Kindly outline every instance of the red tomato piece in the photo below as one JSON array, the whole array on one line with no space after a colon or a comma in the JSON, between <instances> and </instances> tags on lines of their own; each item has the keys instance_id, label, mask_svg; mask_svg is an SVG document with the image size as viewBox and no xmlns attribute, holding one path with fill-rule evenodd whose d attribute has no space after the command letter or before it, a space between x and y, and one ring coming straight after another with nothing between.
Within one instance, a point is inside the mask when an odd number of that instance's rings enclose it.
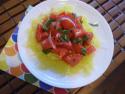
<instances>
[{"instance_id":1,"label":"red tomato piece","mask_svg":"<svg viewBox=\"0 0 125 94\"><path fill-rule=\"evenodd\" d=\"M59 14L58 17L59 19L63 17L67 17L73 20L74 20L75 16L71 13L69 13L63 12Z\"/></svg>"},{"instance_id":2,"label":"red tomato piece","mask_svg":"<svg viewBox=\"0 0 125 94\"><path fill-rule=\"evenodd\" d=\"M82 55L80 54L70 54L72 55L67 55L64 59L64 61L72 67L73 67L79 63L82 58Z\"/></svg>"},{"instance_id":3,"label":"red tomato piece","mask_svg":"<svg viewBox=\"0 0 125 94\"><path fill-rule=\"evenodd\" d=\"M80 23L81 19L82 21L82 16L80 16L76 18L75 21L77 24Z\"/></svg>"},{"instance_id":4,"label":"red tomato piece","mask_svg":"<svg viewBox=\"0 0 125 94\"><path fill-rule=\"evenodd\" d=\"M36 39L39 43L41 40L41 38L42 32L37 31L36 34Z\"/></svg>"},{"instance_id":5,"label":"red tomato piece","mask_svg":"<svg viewBox=\"0 0 125 94\"><path fill-rule=\"evenodd\" d=\"M36 35L36 39L39 43L41 41L42 35L42 27L39 23L37 28Z\"/></svg>"},{"instance_id":6,"label":"red tomato piece","mask_svg":"<svg viewBox=\"0 0 125 94\"><path fill-rule=\"evenodd\" d=\"M88 37L88 42L89 42L93 39L93 35L94 36L92 32L87 32L86 34Z\"/></svg>"},{"instance_id":7,"label":"red tomato piece","mask_svg":"<svg viewBox=\"0 0 125 94\"><path fill-rule=\"evenodd\" d=\"M50 42L48 38L46 39L41 42L43 49L48 49L52 48L52 44Z\"/></svg>"},{"instance_id":8,"label":"red tomato piece","mask_svg":"<svg viewBox=\"0 0 125 94\"><path fill-rule=\"evenodd\" d=\"M73 39L74 37L73 31L72 33L71 31L68 35L70 39Z\"/></svg>"},{"instance_id":9,"label":"red tomato piece","mask_svg":"<svg viewBox=\"0 0 125 94\"><path fill-rule=\"evenodd\" d=\"M61 28L62 28L60 22L56 22L56 28L57 30Z\"/></svg>"},{"instance_id":10,"label":"red tomato piece","mask_svg":"<svg viewBox=\"0 0 125 94\"><path fill-rule=\"evenodd\" d=\"M58 46L61 47L71 50L69 49L72 49L72 44L69 40L69 42L64 42L58 43Z\"/></svg>"},{"instance_id":11,"label":"red tomato piece","mask_svg":"<svg viewBox=\"0 0 125 94\"><path fill-rule=\"evenodd\" d=\"M43 40L47 38L48 38L49 34L46 32L42 32L41 36L41 40Z\"/></svg>"},{"instance_id":12,"label":"red tomato piece","mask_svg":"<svg viewBox=\"0 0 125 94\"><path fill-rule=\"evenodd\" d=\"M67 55L68 51L67 49L63 48L57 48L52 51L57 54L58 54L61 59L66 55Z\"/></svg>"},{"instance_id":13,"label":"red tomato piece","mask_svg":"<svg viewBox=\"0 0 125 94\"><path fill-rule=\"evenodd\" d=\"M66 12L63 12L58 15L58 19L59 19L65 16L66 14Z\"/></svg>"},{"instance_id":14,"label":"red tomato piece","mask_svg":"<svg viewBox=\"0 0 125 94\"><path fill-rule=\"evenodd\" d=\"M56 46L58 46L58 45L60 42L60 33L58 33L54 36L53 37L53 41Z\"/></svg>"},{"instance_id":15,"label":"red tomato piece","mask_svg":"<svg viewBox=\"0 0 125 94\"><path fill-rule=\"evenodd\" d=\"M76 53L81 53L81 50L83 46L79 44L73 44L73 48Z\"/></svg>"},{"instance_id":16,"label":"red tomato piece","mask_svg":"<svg viewBox=\"0 0 125 94\"><path fill-rule=\"evenodd\" d=\"M73 31L75 38L79 38L84 36L83 35L87 34L86 33L84 30L80 29L74 29Z\"/></svg>"},{"instance_id":17,"label":"red tomato piece","mask_svg":"<svg viewBox=\"0 0 125 94\"><path fill-rule=\"evenodd\" d=\"M66 13L66 16L72 19L73 21L75 17L75 16L71 13Z\"/></svg>"},{"instance_id":18,"label":"red tomato piece","mask_svg":"<svg viewBox=\"0 0 125 94\"><path fill-rule=\"evenodd\" d=\"M60 22L61 26L65 29L70 30L75 27L75 25L73 21L72 20L72 19L65 17L63 17L59 20L62 20Z\"/></svg>"},{"instance_id":19,"label":"red tomato piece","mask_svg":"<svg viewBox=\"0 0 125 94\"><path fill-rule=\"evenodd\" d=\"M56 20L57 19L57 15L55 13L51 13L50 16L51 19L55 19Z\"/></svg>"},{"instance_id":20,"label":"red tomato piece","mask_svg":"<svg viewBox=\"0 0 125 94\"><path fill-rule=\"evenodd\" d=\"M50 35L55 36L58 32L55 27L57 26L50 25L49 33L50 31L51 33L52 34Z\"/></svg>"},{"instance_id":21,"label":"red tomato piece","mask_svg":"<svg viewBox=\"0 0 125 94\"><path fill-rule=\"evenodd\" d=\"M92 45L91 44L88 48L87 46L87 54L90 54L94 52L95 50L96 52L96 48Z\"/></svg>"}]
</instances>

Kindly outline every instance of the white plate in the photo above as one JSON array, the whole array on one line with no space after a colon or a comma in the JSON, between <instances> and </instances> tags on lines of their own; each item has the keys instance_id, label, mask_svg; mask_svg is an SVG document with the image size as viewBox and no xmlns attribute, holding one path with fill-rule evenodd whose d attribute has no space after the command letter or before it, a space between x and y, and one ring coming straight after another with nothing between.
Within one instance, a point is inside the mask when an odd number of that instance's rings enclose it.
<instances>
[{"instance_id":1,"label":"white plate","mask_svg":"<svg viewBox=\"0 0 125 94\"><path fill-rule=\"evenodd\" d=\"M18 42L19 52L22 59L24 63L29 70L35 77L44 82L50 85L63 88L75 88L87 85L87 84L91 83L97 79L105 72L111 61L113 55L114 43L112 33L110 28L108 24L102 15L96 10L89 5L85 3L78 0L47 0L49 1L45 1L39 4L32 9L31 10L24 18L20 26L18 36ZM33 19L38 17L41 13L47 13L45 12L50 11L51 8L56 7L64 6L66 4L70 5L74 7L73 12L80 15L87 17L90 23L97 22L98 22L99 26L99 27L94 28L95 32L98 37L99 38L101 47L96 51L93 62L93 69L91 75L87 76L84 76L80 73L76 74L72 76L66 76L64 77L59 74L57 74L50 70L46 71L38 68L39 63L40 63L35 56L31 56L30 52L30 48L27 48L26 45L27 45L28 31L31 26L31 22Z\"/></svg>"}]
</instances>

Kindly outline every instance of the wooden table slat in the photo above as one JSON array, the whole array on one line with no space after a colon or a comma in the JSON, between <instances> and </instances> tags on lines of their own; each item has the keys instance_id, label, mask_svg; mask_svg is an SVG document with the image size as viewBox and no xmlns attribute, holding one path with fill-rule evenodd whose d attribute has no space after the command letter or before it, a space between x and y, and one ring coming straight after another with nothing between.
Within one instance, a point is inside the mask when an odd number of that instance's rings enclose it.
<instances>
[{"instance_id":1,"label":"wooden table slat","mask_svg":"<svg viewBox=\"0 0 125 94\"><path fill-rule=\"evenodd\" d=\"M107 12L114 18L115 18L121 14L121 10L120 12L119 7L116 6L114 7L110 10Z\"/></svg>"},{"instance_id":2,"label":"wooden table slat","mask_svg":"<svg viewBox=\"0 0 125 94\"><path fill-rule=\"evenodd\" d=\"M110 22L113 20L111 14L110 16L107 12L104 16L107 21Z\"/></svg>"},{"instance_id":3,"label":"wooden table slat","mask_svg":"<svg viewBox=\"0 0 125 94\"><path fill-rule=\"evenodd\" d=\"M0 14L5 11L4 8L0 6Z\"/></svg>"},{"instance_id":4,"label":"wooden table slat","mask_svg":"<svg viewBox=\"0 0 125 94\"><path fill-rule=\"evenodd\" d=\"M98 8L99 6L98 2L96 1L94 1L89 4L95 8Z\"/></svg>"},{"instance_id":5,"label":"wooden table slat","mask_svg":"<svg viewBox=\"0 0 125 94\"><path fill-rule=\"evenodd\" d=\"M15 25L16 25L12 19L8 21L1 26L0 25L1 30L0 34L2 34L8 30L9 30L15 27Z\"/></svg>"},{"instance_id":6,"label":"wooden table slat","mask_svg":"<svg viewBox=\"0 0 125 94\"><path fill-rule=\"evenodd\" d=\"M14 17L13 18L16 23L17 25L23 16L24 16L25 12L24 10L23 12L22 12Z\"/></svg>"},{"instance_id":7,"label":"wooden table slat","mask_svg":"<svg viewBox=\"0 0 125 94\"><path fill-rule=\"evenodd\" d=\"M122 34L123 36L123 29L122 31L120 27L119 27L117 28L113 31L113 33L114 39L118 39Z\"/></svg>"},{"instance_id":8,"label":"wooden table slat","mask_svg":"<svg viewBox=\"0 0 125 94\"><path fill-rule=\"evenodd\" d=\"M24 1L26 0L8 0L7 2L2 5L5 7L6 11L7 10L14 7Z\"/></svg>"},{"instance_id":9,"label":"wooden table slat","mask_svg":"<svg viewBox=\"0 0 125 94\"><path fill-rule=\"evenodd\" d=\"M114 56L115 56L120 52L121 48L119 44L117 43L116 42L114 49Z\"/></svg>"},{"instance_id":10,"label":"wooden table slat","mask_svg":"<svg viewBox=\"0 0 125 94\"><path fill-rule=\"evenodd\" d=\"M3 13L2 15L1 13L0 20L0 24L1 24L6 21L10 19L10 15L9 17L8 13Z\"/></svg>"},{"instance_id":11,"label":"wooden table slat","mask_svg":"<svg viewBox=\"0 0 125 94\"><path fill-rule=\"evenodd\" d=\"M27 85L22 88L22 89L17 92L17 94L30 94L34 93L37 89L38 88L29 84L27 84Z\"/></svg>"},{"instance_id":12,"label":"wooden table slat","mask_svg":"<svg viewBox=\"0 0 125 94\"><path fill-rule=\"evenodd\" d=\"M125 11L125 1L123 0L123 2L122 2L118 5L122 11Z\"/></svg>"},{"instance_id":13,"label":"wooden table slat","mask_svg":"<svg viewBox=\"0 0 125 94\"><path fill-rule=\"evenodd\" d=\"M101 5L108 1L109 0L95 0Z\"/></svg>"},{"instance_id":14,"label":"wooden table slat","mask_svg":"<svg viewBox=\"0 0 125 94\"><path fill-rule=\"evenodd\" d=\"M119 24L123 24L124 21L125 23L125 14L123 13L121 14L115 19Z\"/></svg>"},{"instance_id":15,"label":"wooden table slat","mask_svg":"<svg viewBox=\"0 0 125 94\"><path fill-rule=\"evenodd\" d=\"M33 6L39 3L41 1L39 0L27 0L23 3L26 8L30 5L34 5Z\"/></svg>"},{"instance_id":16,"label":"wooden table slat","mask_svg":"<svg viewBox=\"0 0 125 94\"><path fill-rule=\"evenodd\" d=\"M7 12L11 15L12 16L13 16L25 10L24 6L20 5L18 5L18 6L14 8Z\"/></svg>"},{"instance_id":17,"label":"wooden table slat","mask_svg":"<svg viewBox=\"0 0 125 94\"><path fill-rule=\"evenodd\" d=\"M13 91L11 87L10 88L9 84L6 85L0 89L0 94L11 94Z\"/></svg>"},{"instance_id":18,"label":"wooden table slat","mask_svg":"<svg viewBox=\"0 0 125 94\"><path fill-rule=\"evenodd\" d=\"M7 80L2 73L0 76L0 89L3 85L7 84Z\"/></svg>"},{"instance_id":19,"label":"wooden table slat","mask_svg":"<svg viewBox=\"0 0 125 94\"><path fill-rule=\"evenodd\" d=\"M123 35L118 41L120 45L124 48L125 46L125 35Z\"/></svg>"},{"instance_id":20,"label":"wooden table slat","mask_svg":"<svg viewBox=\"0 0 125 94\"><path fill-rule=\"evenodd\" d=\"M14 91L16 91L21 88L21 87L26 85L26 83L21 80L17 78L15 78L11 81L9 82L11 83L9 83L13 90Z\"/></svg>"},{"instance_id":21,"label":"wooden table slat","mask_svg":"<svg viewBox=\"0 0 125 94\"><path fill-rule=\"evenodd\" d=\"M118 22L117 23L114 19L113 21L109 23L112 30L112 31L116 29L116 27L117 29L119 25Z\"/></svg>"},{"instance_id":22,"label":"wooden table slat","mask_svg":"<svg viewBox=\"0 0 125 94\"><path fill-rule=\"evenodd\" d=\"M111 0L107 0L109 1L102 5L103 8L107 11L114 7L115 5Z\"/></svg>"},{"instance_id":23,"label":"wooden table slat","mask_svg":"<svg viewBox=\"0 0 125 94\"><path fill-rule=\"evenodd\" d=\"M121 2L125 0L112 0L115 4L119 4Z\"/></svg>"}]
</instances>

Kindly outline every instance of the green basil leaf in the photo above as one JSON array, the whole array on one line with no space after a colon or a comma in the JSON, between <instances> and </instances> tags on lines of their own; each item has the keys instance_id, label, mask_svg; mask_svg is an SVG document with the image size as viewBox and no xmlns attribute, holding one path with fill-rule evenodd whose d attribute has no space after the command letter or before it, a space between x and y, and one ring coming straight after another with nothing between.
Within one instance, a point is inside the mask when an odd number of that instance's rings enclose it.
<instances>
[{"instance_id":1,"label":"green basil leaf","mask_svg":"<svg viewBox=\"0 0 125 94\"><path fill-rule=\"evenodd\" d=\"M64 34L67 34L71 31L69 30L64 30L60 28L59 27L58 31Z\"/></svg>"},{"instance_id":2,"label":"green basil leaf","mask_svg":"<svg viewBox=\"0 0 125 94\"><path fill-rule=\"evenodd\" d=\"M87 50L85 49L87 48L83 48L81 49L82 55L86 55Z\"/></svg>"},{"instance_id":3,"label":"green basil leaf","mask_svg":"<svg viewBox=\"0 0 125 94\"><path fill-rule=\"evenodd\" d=\"M46 24L43 24L43 28L45 31L49 31L47 30L49 29Z\"/></svg>"},{"instance_id":4,"label":"green basil leaf","mask_svg":"<svg viewBox=\"0 0 125 94\"><path fill-rule=\"evenodd\" d=\"M47 26L51 24L51 23L55 21L55 19L49 18L47 22L46 23Z\"/></svg>"},{"instance_id":5,"label":"green basil leaf","mask_svg":"<svg viewBox=\"0 0 125 94\"><path fill-rule=\"evenodd\" d=\"M67 30L64 30L62 32L65 34L67 34L71 31Z\"/></svg>"},{"instance_id":6,"label":"green basil leaf","mask_svg":"<svg viewBox=\"0 0 125 94\"><path fill-rule=\"evenodd\" d=\"M84 35L82 38L82 42L84 42L88 40L89 39L87 35Z\"/></svg>"},{"instance_id":7,"label":"green basil leaf","mask_svg":"<svg viewBox=\"0 0 125 94\"><path fill-rule=\"evenodd\" d=\"M74 43L80 43L81 45L82 40L80 38L76 38L71 41Z\"/></svg>"},{"instance_id":8,"label":"green basil leaf","mask_svg":"<svg viewBox=\"0 0 125 94\"><path fill-rule=\"evenodd\" d=\"M45 54L49 54L51 51L51 49L46 49L45 51L45 49L41 51Z\"/></svg>"},{"instance_id":9,"label":"green basil leaf","mask_svg":"<svg viewBox=\"0 0 125 94\"><path fill-rule=\"evenodd\" d=\"M47 23L43 24L43 29L46 31L50 30L49 29L50 24L56 20L54 19L50 18L45 22Z\"/></svg>"},{"instance_id":10,"label":"green basil leaf","mask_svg":"<svg viewBox=\"0 0 125 94\"><path fill-rule=\"evenodd\" d=\"M63 42L68 42L69 40L68 36L66 34L62 34L60 37L60 40Z\"/></svg>"}]
</instances>

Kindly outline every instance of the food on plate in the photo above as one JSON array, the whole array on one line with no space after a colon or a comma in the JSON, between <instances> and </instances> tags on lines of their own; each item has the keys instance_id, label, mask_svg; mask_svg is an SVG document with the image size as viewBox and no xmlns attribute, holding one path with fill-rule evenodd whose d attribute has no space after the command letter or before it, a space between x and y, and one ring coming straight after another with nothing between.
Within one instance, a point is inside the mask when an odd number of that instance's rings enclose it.
<instances>
[{"instance_id":1,"label":"food on plate","mask_svg":"<svg viewBox=\"0 0 125 94\"><path fill-rule=\"evenodd\" d=\"M76 14L71 12L62 12L58 13L49 13L51 14L47 17L45 17L41 23L37 25L36 34L36 38L37 42L41 45L41 51L46 54L50 53L54 53L54 54L58 55L59 58L72 67L76 66L84 56L91 54L94 52L95 52L96 49L92 43L93 36L94 36L93 32L89 32L86 30L85 30L83 25L82 24L84 20L85 19L81 16L76 16Z\"/></svg>"},{"instance_id":2,"label":"food on plate","mask_svg":"<svg viewBox=\"0 0 125 94\"><path fill-rule=\"evenodd\" d=\"M29 35L27 43L28 43L27 46L31 49L33 53L32 55L36 57L40 63L39 64L40 69L49 70L51 70L57 73L64 75L72 75L79 72L84 72L84 74L89 74L93 68L93 64L92 63L94 55L94 54L99 46L99 42L93 29L85 16L78 15L78 14L73 12L72 10L73 8L69 6L65 6L57 9L52 9L52 11L41 15L32 21L32 25L29 31Z\"/></svg>"}]
</instances>

